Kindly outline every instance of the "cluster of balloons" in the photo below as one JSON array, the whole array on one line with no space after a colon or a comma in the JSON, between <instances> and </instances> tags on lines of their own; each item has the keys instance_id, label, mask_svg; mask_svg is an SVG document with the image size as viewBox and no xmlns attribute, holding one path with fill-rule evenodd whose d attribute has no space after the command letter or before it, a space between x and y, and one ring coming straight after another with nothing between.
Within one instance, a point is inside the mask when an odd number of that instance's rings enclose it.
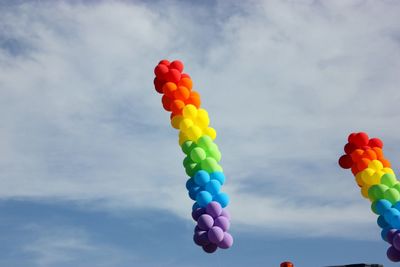
<instances>
[{"instance_id":1,"label":"cluster of balloons","mask_svg":"<svg viewBox=\"0 0 400 267\"><path fill-rule=\"evenodd\" d=\"M182 62L178 60L173 61L161 60L154 70L155 76L154 85L157 92L163 94L162 103L165 110L171 112L171 126L179 131L179 144L186 156L182 163L189 178L185 184L190 198L195 201L192 210L192 217L197 223L194 233L194 242L203 248L206 253L214 253L218 248L227 249L233 245L233 237L227 232L230 226L230 216L226 208L229 203L229 196L220 190L225 181L225 176L219 163L221 159L221 153L218 147L214 142L216 135L216 130L209 126L210 122L208 112L200 107L201 103L199 94L193 90L193 82L188 74L182 73L184 67Z\"/></svg>"},{"instance_id":2,"label":"cluster of balloons","mask_svg":"<svg viewBox=\"0 0 400 267\"><path fill-rule=\"evenodd\" d=\"M400 227L400 184L391 168L390 162L384 157L382 149L384 143L378 138L369 138L367 134L363 132L351 133L348 138L348 143L344 146L345 155L341 156L339 160L339 165L343 168L350 169L355 176L355 180L361 190L361 195L371 201L371 210L378 215L377 224L382 229L381 233L382 239L392 245L387 251L387 255L389 259L396 262L400 261Z\"/></svg>"}]
</instances>

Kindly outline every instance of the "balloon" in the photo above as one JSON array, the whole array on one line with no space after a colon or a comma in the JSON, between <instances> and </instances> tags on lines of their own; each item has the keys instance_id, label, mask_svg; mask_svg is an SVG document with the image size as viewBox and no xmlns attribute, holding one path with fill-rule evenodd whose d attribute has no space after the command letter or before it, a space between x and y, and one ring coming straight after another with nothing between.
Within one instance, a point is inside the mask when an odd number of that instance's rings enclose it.
<instances>
[{"instance_id":1,"label":"balloon","mask_svg":"<svg viewBox=\"0 0 400 267\"><path fill-rule=\"evenodd\" d=\"M207 128L203 130L204 134L210 136L213 141L216 138L217 134L215 130L216 129L210 128L212 127L207 127Z\"/></svg>"},{"instance_id":2,"label":"balloon","mask_svg":"<svg viewBox=\"0 0 400 267\"><path fill-rule=\"evenodd\" d=\"M400 200L400 195L399 191L393 188L388 188L384 193L384 198L389 201L393 204Z\"/></svg>"},{"instance_id":3,"label":"balloon","mask_svg":"<svg viewBox=\"0 0 400 267\"><path fill-rule=\"evenodd\" d=\"M363 155L364 151L360 149L358 149L354 150L351 154L351 157L353 162L357 162L360 161Z\"/></svg>"},{"instance_id":4,"label":"balloon","mask_svg":"<svg viewBox=\"0 0 400 267\"><path fill-rule=\"evenodd\" d=\"M159 64L155 67L154 72L157 78L163 79L167 77L166 76L168 72L169 71L168 66L167 66L163 64Z\"/></svg>"},{"instance_id":5,"label":"balloon","mask_svg":"<svg viewBox=\"0 0 400 267\"><path fill-rule=\"evenodd\" d=\"M210 173L218 171L222 171L222 169L215 159L211 157L207 157L207 158L203 160L200 164L202 169L205 170Z\"/></svg>"},{"instance_id":6,"label":"balloon","mask_svg":"<svg viewBox=\"0 0 400 267\"><path fill-rule=\"evenodd\" d=\"M194 233L193 239L195 243L196 244L200 246L204 246L210 244L210 240L209 242L207 231L199 231Z\"/></svg>"},{"instance_id":7,"label":"balloon","mask_svg":"<svg viewBox=\"0 0 400 267\"><path fill-rule=\"evenodd\" d=\"M157 64L162 64L168 66L170 65L170 62L168 60L164 59L162 60Z\"/></svg>"},{"instance_id":8,"label":"balloon","mask_svg":"<svg viewBox=\"0 0 400 267\"><path fill-rule=\"evenodd\" d=\"M202 186L206 185L210 180L210 176L207 172L203 170L199 170L194 176L194 180L197 185Z\"/></svg>"},{"instance_id":9,"label":"balloon","mask_svg":"<svg viewBox=\"0 0 400 267\"><path fill-rule=\"evenodd\" d=\"M181 75L182 78L181 79L178 84L178 86L182 86L187 88L190 91L192 88L193 84L191 79L186 77L182 77L185 75Z\"/></svg>"},{"instance_id":10,"label":"balloon","mask_svg":"<svg viewBox=\"0 0 400 267\"><path fill-rule=\"evenodd\" d=\"M222 211L221 216L226 217L229 221L231 217L230 214L226 208L225 207Z\"/></svg>"},{"instance_id":11,"label":"balloon","mask_svg":"<svg viewBox=\"0 0 400 267\"><path fill-rule=\"evenodd\" d=\"M180 124L183 119L183 117L179 115L175 116L171 119L171 124L173 128L178 129L180 128Z\"/></svg>"},{"instance_id":12,"label":"balloon","mask_svg":"<svg viewBox=\"0 0 400 267\"><path fill-rule=\"evenodd\" d=\"M386 211L392 207L392 203L385 199L382 199L380 200L375 201L371 204L376 207L375 208L377 212L379 215L383 215Z\"/></svg>"},{"instance_id":13,"label":"balloon","mask_svg":"<svg viewBox=\"0 0 400 267\"><path fill-rule=\"evenodd\" d=\"M368 192L370 185L366 185L362 187L361 188L361 194L363 197L368 199Z\"/></svg>"},{"instance_id":14,"label":"balloon","mask_svg":"<svg viewBox=\"0 0 400 267\"><path fill-rule=\"evenodd\" d=\"M196 147L196 145L193 141L187 140L189 141L184 142L181 147L183 152L187 155L191 152L192 149Z\"/></svg>"},{"instance_id":15,"label":"balloon","mask_svg":"<svg viewBox=\"0 0 400 267\"><path fill-rule=\"evenodd\" d=\"M356 135L356 133L351 133L350 135L349 133L348 140L349 143L354 143L354 139Z\"/></svg>"},{"instance_id":16,"label":"balloon","mask_svg":"<svg viewBox=\"0 0 400 267\"><path fill-rule=\"evenodd\" d=\"M225 233L228 229L229 231L230 223L229 219L223 216L220 216L216 218L214 222L214 226L217 226L220 227Z\"/></svg>"},{"instance_id":17,"label":"balloon","mask_svg":"<svg viewBox=\"0 0 400 267\"><path fill-rule=\"evenodd\" d=\"M173 100L171 106L171 111L175 114L181 114L182 110L185 105L185 103L183 101L179 100Z\"/></svg>"},{"instance_id":18,"label":"balloon","mask_svg":"<svg viewBox=\"0 0 400 267\"><path fill-rule=\"evenodd\" d=\"M169 97L165 95L164 94L162 98L162 102L163 108L167 111L171 111L171 107L172 103L173 100Z\"/></svg>"},{"instance_id":19,"label":"balloon","mask_svg":"<svg viewBox=\"0 0 400 267\"><path fill-rule=\"evenodd\" d=\"M368 189L368 196L371 201L374 201L379 199L383 199L384 197L384 193L389 187L385 185L381 184L377 184L372 186Z\"/></svg>"},{"instance_id":20,"label":"balloon","mask_svg":"<svg viewBox=\"0 0 400 267\"><path fill-rule=\"evenodd\" d=\"M191 199L196 201L197 199L197 195L202 191L200 187L196 187L192 188L191 190L189 190L188 194Z\"/></svg>"},{"instance_id":21,"label":"balloon","mask_svg":"<svg viewBox=\"0 0 400 267\"><path fill-rule=\"evenodd\" d=\"M383 142L378 138L372 138L371 140L370 138L368 145L371 147L376 147L383 148Z\"/></svg>"},{"instance_id":22,"label":"balloon","mask_svg":"<svg viewBox=\"0 0 400 267\"><path fill-rule=\"evenodd\" d=\"M168 83L165 83L162 89L164 94L170 98L174 99L174 93L177 89L177 88L176 84L171 82L166 82Z\"/></svg>"},{"instance_id":23,"label":"balloon","mask_svg":"<svg viewBox=\"0 0 400 267\"><path fill-rule=\"evenodd\" d=\"M371 160L367 158L362 158L361 160L357 162L357 166L359 170L363 170L367 168Z\"/></svg>"},{"instance_id":24,"label":"balloon","mask_svg":"<svg viewBox=\"0 0 400 267\"><path fill-rule=\"evenodd\" d=\"M392 245L387 251L387 256L391 261L395 262L399 262L400 260L400 251L395 249Z\"/></svg>"},{"instance_id":25,"label":"balloon","mask_svg":"<svg viewBox=\"0 0 400 267\"><path fill-rule=\"evenodd\" d=\"M181 74L178 70L174 69L169 69L169 71L165 76L166 80L169 82L178 83L181 78Z\"/></svg>"},{"instance_id":26,"label":"balloon","mask_svg":"<svg viewBox=\"0 0 400 267\"><path fill-rule=\"evenodd\" d=\"M211 243L202 247L204 251L208 253L212 253L216 251L218 247L216 244Z\"/></svg>"},{"instance_id":27,"label":"balloon","mask_svg":"<svg viewBox=\"0 0 400 267\"><path fill-rule=\"evenodd\" d=\"M184 67L183 63L181 61L177 60L171 62L169 67L171 68L169 69L175 69L179 71L181 73L183 71Z\"/></svg>"},{"instance_id":28,"label":"balloon","mask_svg":"<svg viewBox=\"0 0 400 267\"><path fill-rule=\"evenodd\" d=\"M382 173L383 172L381 176L383 176L385 174L390 174L394 175L394 172L391 168L385 167L382 169Z\"/></svg>"},{"instance_id":29,"label":"balloon","mask_svg":"<svg viewBox=\"0 0 400 267\"><path fill-rule=\"evenodd\" d=\"M217 226L213 226L212 228L208 230L208 238L212 243L217 244L223 240L224 236L224 232L221 228Z\"/></svg>"},{"instance_id":30,"label":"balloon","mask_svg":"<svg viewBox=\"0 0 400 267\"><path fill-rule=\"evenodd\" d=\"M386 221L391 225L392 225L392 223L393 217L398 216L400 216L400 211L397 211L399 210L392 208L390 208L386 210L383 215Z\"/></svg>"},{"instance_id":31,"label":"balloon","mask_svg":"<svg viewBox=\"0 0 400 267\"><path fill-rule=\"evenodd\" d=\"M210 157L214 158L218 163L221 159L221 154L217 146L216 146L212 148L208 150L207 149L207 153Z\"/></svg>"},{"instance_id":32,"label":"balloon","mask_svg":"<svg viewBox=\"0 0 400 267\"><path fill-rule=\"evenodd\" d=\"M390 229L390 227L386 235L386 239L388 243L393 244L393 239L395 236L395 235L399 233L399 230L397 229Z\"/></svg>"},{"instance_id":33,"label":"balloon","mask_svg":"<svg viewBox=\"0 0 400 267\"><path fill-rule=\"evenodd\" d=\"M208 214L214 218L215 218L219 217L222 213L222 209L221 205L217 202L216 201L212 201L207 205L205 210L207 214Z\"/></svg>"},{"instance_id":34,"label":"balloon","mask_svg":"<svg viewBox=\"0 0 400 267\"><path fill-rule=\"evenodd\" d=\"M205 191L201 191L197 194L196 199L196 200L201 207L204 207L213 200L213 197L209 192Z\"/></svg>"},{"instance_id":35,"label":"balloon","mask_svg":"<svg viewBox=\"0 0 400 267\"><path fill-rule=\"evenodd\" d=\"M186 167L185 168L186 174L191 177L200 169L200 165L195 163L191 163L193 164L190 164Z\"/></svg>"},{"instance_id":36,"label":"balloon","mask_svg":"<svg viewBox=\"0 0 400 267\"><path fill-rule=\"evenodd\" d=\"M369 141L369 138L367 134L363 132L360 132L355 135L353 143L357 146L360 147L368 145Z\"/></svg>"},{"instance_id":37,"label":"balloon","mask_svg":"<svg viewBox=\"0 0 400 267\"><path fill-rule=\"evenodd\" d=\"M158 93L162 94L163 92L162 88L165 82L165 81L161 79L156 77L155 79L154 77L154 84L155 88Z\"/></svg>"},{"instance_id":38,"label":"balloon","mask_svg":"<svg viewBox=\"0 0 400 267\"><path fill-rule=\"evenodd\" d=\"M381 233L381 237L384 241L388 242L388 241L387 237L389 232L391 229L392 228L385 228L383 229L382 229Z\"/></svg>"},{"instance_id":39,"label":"balloon","mask_svg":"<svg viewBox=\"0 0 400 267\"><path fill-rule=\"evenodd\" d=\"M200 147L195 147L191 152L190 156L193 161L197 163L199 163L205 159L206 157L206 152Z\"/></svg>"},{"instance_id":40,"label":"balloon","mask_svg":"<svg viewBox=\"0 0 400 267\"><path fill-rule=\"evenodd\" d=\"M210 215L206 214L201 214L203 215L199 216L197 223L197 226L201 229L207 231L213 226L214 222L214 220Z\"/></svg>"},{"instance_id":41,"label":"balloon","mask_svg":"<svg viewBox=\"0 0 400 267\"><path fill-rule=\"evenodd\" d=\"M194 188L199 186L195 183L194 178L189 178L186 183L186 189L188 190L192 190L190 189Z\"/></svg>"},{"instance_id":42,"label":"balloon","mask_svg":"<svg viewBox=\"0 0 400 267\"><path fill-rule=\"evenodd\" d=\"M229 196L225 193L218 193L218 194L214 196L213 200L219 202L224 209L229 203Z\"/></svg>"},{"instance_id":43,"label":"balloon","mask_svg":"<svg viewBox=\"0 0 400 267\"><path fill-rule=\"evenodd\" d=\"M199 108L201 104L200 96L197 92L193 91L192 90L190 95L189 98L186 103L188 104L192 104L193 105L197 108Z\"/></svg>"},{"instance_id":44,"label":"balloon","mask_svg":"<svg viewBox=\"0 0 400 267\"><path fill-rule=\"evenodd\" d=\"M347 155L344 155L339 158L339 162L338 162L341 167L345 169L348 169L352 167L353 163L351 156Z\"/></svg>"},{"instance_id":45,"label":"balloon","mask_svg":"<svg viewBox=\"0 0 400 267\"><path fill-rule=\"evenodd\" d=\"M197 221L200 216L206 213L206 210L203 208L197 208L196 210L192 211L192 216L193 220Z\"/></svg>"},{"instance_id":46,"label":"balloon","mask_svg":"<svg viewBox=\"0 0 400 267\"><path fill-rule=\"evenodd\" d=\"M382 215L380 215L379 217L378 215L377 224L380 226L378 227L385 228L386 228L390 226L386 221Z\"/></svg>"},{"instance_id":47,"label":"balloon","mask_svg":"<svg viewBox=\"0 0 400 267\"><path fill-rule=\"evenodd\" d=\"M381 170L383 168L383 164L378 160L373 160L369 163L368 168L370 168L376 171Z\"/></svg>"},{"instance_id":48,"label":"balloon","mask_svg":"<svg viewBox=\"0 0 400 267\"><path fill-rule=\"evenodd\" d=\"M229 233L225 232L224 235L223 239L218 245L218 247L222 249L226 249L232 246L233 244L233 238Z\"/></svg>"},{"instance_id":49,"label":"balloon","mask_svg":"<svg viewBox=\"0 0 400 267\"><path fill-rule=\"evenodd\" d=\"M190 140L197 141L202 135L202 130L198 127L199 126L193 125L187 129L187 136L188 136Z\"/></svg>"},{"instance_id":50,"label":"balloon","mask_svg":"<svg viewBox=\"0 0 400 267\"><path fill-rule=\"evenodd\" d=\"M215 195L219 193L221 188L221 183L220 185L219 181L215 180L210 180L205 186L205 190L208 191L211 195Z\"/></svg>"},{"instance_id":51,"label":"balloon","mask_svg":"<svg viewBox=\"0 0 400 267\"><path fill-rule=\"evenodd\" d=\"M224 172L213 172L209 174L211 175L210 176L211 180L218 180L222 186L225 182L225 177L223 173Z\"/></svg>"},{"instance_id":52,"label":"balloon","mask_svg":"<svg viewBox=\"0 0 400 267\"><path fill-rule=\"evenodd\" d=\"M187 118L183 118L185 119L182 119L179 125L179 128L181 131L186 133L190 127L192 127L194 124L192 120Z\"/></svg>"},{"instance_id":53,"label":"balloon","mask_svg":"<svg viewBox=\"0 0 400 267\"><path fill-rule=\"evenodd\" d=\"M192 207L192 211L197 209L198 208L202 208L197 204L199 203L195 202Z\"/></svg>"},{"instance_id":54,"label":"balloon","mask_svg":"<svg viewBox=\"0 0 400 267\"><path fill-rule=\"evenodd\" d=\"M212 139L210 139L212 138L206 135L204 135L197 140L197 145L201 147L205 150L207 150L212 147L212 146L214 143Z\"/></svg>"},{"instance_id":55,"label":"balloon","mask_svg":"<svg viewBox=\"0 0 400 267\"><path fill-rule=\"evenodd\" d=\"M380 183L381 183L389 187L390 187L394 186L397 182L397 180L395 176L395 175L387 173L385 173L381 178Z\"/></svg>"},{"instance_id":56,"label":"balloon","mask_svg":"<svg viewBox=\"0 0 400 267\"><path fill-rule=\"evenodd\" d=\"M197 115L195 122L196 120L196 125L197 125L202 129L204 129L208 127L210 122L207 111L206 111L203 109L199 109Z\"/></svg>"},{"instance_id":57,"label":"balloon","mask_svg":"<svg viewBox=\"0 0 400 267\"><path fill-rule=\"evenodd\" d=\"M188 156L186 157L185 157L183 161L183 165L185 168L191 164L195 164L194 163L190 157Z\"/></svg>"},{"instance_id":58,"label":"balloon","mask_svg":"<svg viewBox=\"0 0 400 267\"><path fill-rule=\"evenodd\" d=\"M188 99L190 95L190 90L183 86L179 86L173 93L173 97L176 99L178 99L184 101Z\"/></svg>"},{"instance_id":59,"label":"balloon","mask_svg":"<svg viewBox=\"0 0 400 267\"><path fill-rule=\"evenodd\" d=\"M357 150L357 146L355 144L351 143L347 143L344 147L344 150L346 154L351 154L356 148Z\"/></svg>"},{"instance_id":60,"label":"balloon","mask_svg":"<svg viewBox=\"0 0 400 267\"><path fill-rule=\"evenodd\" d=\"M193 105L189 104L190 105L186 105L183 110L183 115L184 117L192 120L196 119L198 113L198 109Z\"/></svg>"}]
</instances>

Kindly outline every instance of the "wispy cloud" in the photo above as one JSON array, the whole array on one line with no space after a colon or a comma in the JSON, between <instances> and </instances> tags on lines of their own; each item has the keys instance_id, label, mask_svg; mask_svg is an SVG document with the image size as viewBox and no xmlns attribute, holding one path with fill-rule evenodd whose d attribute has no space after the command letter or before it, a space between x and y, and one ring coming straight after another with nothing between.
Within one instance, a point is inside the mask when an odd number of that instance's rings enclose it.
<instances>
[{"instance_id":1,"label":"wispy cloud","mask_svg":"<svg viewBox=\"0 0 400 267\"><path fill-rule=\"evenodd\" d=\"M304 235L332 235L357 236L355 229L373 229L375 220L368 209L368 203L362 199L350 174L339 169L336 162L348 132L362 129L387 141L387 152L396 169L400 164L394 161L400 155L395 148L399 143L400 129L393 127L399 116L398 70L400 66L398 14L400 5L393 1L348 1L341 3L334 1L259 1L231 4L221 1L210 6L161 1L156 4L116 2L83 3L49 2L8 6L0 11L0 181L0 197L5 198L54 198L85 201L104 200L108 209L140 207L166 209L188 219L191 202L186 195L184 184L186 179L181 163L183 156L179 149L176 132L169 126L167 114L161 109L160 96L154 92L152 84L154 66L160 58L183 59L219 135L217 141L223 154L223 166L228 178L226 189L232 197L233 220L239 225L297 232Z\"/></svg>"}]
</instances>

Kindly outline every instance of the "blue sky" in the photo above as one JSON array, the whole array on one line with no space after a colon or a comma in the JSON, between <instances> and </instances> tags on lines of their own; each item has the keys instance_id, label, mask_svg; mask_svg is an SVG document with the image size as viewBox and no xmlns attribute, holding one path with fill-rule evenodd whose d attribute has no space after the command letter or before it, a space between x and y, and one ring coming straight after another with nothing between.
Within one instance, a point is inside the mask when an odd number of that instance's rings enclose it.
<instances>
[{"instance_id":1,"label":"blue sky","mask_svg":"<svg viewBox=\"0 0 400 267\"><path fill-rule=\"evenodd\" d=\"M400 5L397 1L292 1L211 1L204 2L172 1L16 1L2 1L0 6L0 211L1 266L207 266L276 266L287 258L299 266L311 267L360 262L382 263L386 266L396 266L386 260L387 245L381 239L375 216L370 210L369 203L361 197L351 173L338 168L337 162L349 131L365 131L384 140L386 153L396 171L399 167L397 146L400 142L399 115L400 24L398 20ZM176 131L169 126L169 114L162 110L160 97L153 88L153 68L162 58L181 59L192 78L218 134L216 141L223 155L221 162L228 180L223 189L231 196L232 229L235 239L234 248L208 256L192 243L191 201L185 190L185 175Z\"/></svg>"}]
</instances>

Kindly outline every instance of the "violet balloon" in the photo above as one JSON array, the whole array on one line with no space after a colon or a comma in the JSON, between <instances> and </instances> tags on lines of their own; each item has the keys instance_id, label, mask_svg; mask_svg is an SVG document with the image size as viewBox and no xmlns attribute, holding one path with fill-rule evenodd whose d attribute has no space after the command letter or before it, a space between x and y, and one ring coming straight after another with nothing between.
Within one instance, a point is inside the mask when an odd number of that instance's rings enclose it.
<instances>
[{"instance_id":1,"label":"violet balloon","mask_svg":"<svg viewBox=\"0 0 400 267\"><path fill-rule=\"evenodd\" d=\"M197 223L198 227L203 230L208 230L213 226L214 222L214 220L210 215L206 214L201 214L203 215L199 216Z\"/></svg>"},{"instance_id":2,"label":"violet balloon","mask_svg":"<svg viewBox=\"0 0 400 267\"><path fill-rule=\"evenodd\" d=\"M216 244L211 243L202 247L204 251L208 253L212 253L216 251L218 247Z\"/></svg>"},{"instance_id":3,"label":"violet balloon","mask_svg":"<svg viewBox=\"0 0 400 267\"><path fill-rule=\"evenodd\" d=\"M396 233L393 237L392 244L397 250L400 250L400 233Z\"/></svg>"},{"instance_id":4,"label":"violet balloon","mask_svg":"<svg viewBox=\"0 0 400 267\"><path fill-rule=\"evenodd\" d=\"M231 218L231 217L229 212L225 207L222 211L221 216L222 216L226 217L229 221Z\"/></svg>"},{"instance_id":5,"label":"violet balloon","mask_svg":"<svg viewBox=\"0 0 400 267\"><path fill-rule=\"evenodd\" d=\"M213 217L214 218L216 218L221 215L222 211L222 207L221 206L218 202L214 201L211 201L206 207L206 213Z\"/></svg>"},{"instance_id":6,"label":"violet balloon","mask_svg":"<svg viewBox=\"0 0 400 267\"><path fill-rule=\"evenodd\" d=\"M214 226L218 226L219 227L225 232L229 229L230 225L230 221L225 217L224 216L220 216L214 220Z\"/></svg>"},{"instance_id":7,"label":"violet balloon","mask_svg":"<svg viewBox=\"0 0 400 267\"><path fill-rule=\"evenodd\" d=\"M217 244L222 241L224 237L224 233L222 229L221 228L217 226L213 226L208 232L208 238L212 243Z\"/></svg>"},{"instance_id":8,"label":"violet balloon","mask_svg":"<svg viewBox=\"0 0 400 267\"><path fill-rule=\"evenodd\" d=\"M205 209L203 208L198 208L192 212L192 216L193 220L197 221L200 216L205 213Z\"/></svg>"},{"instance_id":9,"label":"violet balloon","mask_svg":"<svg viewBox=\"0 0 400 267\"><path fill-rule=\"evenodd\" d=\"M218 242L218 247L224 249L226 249L232 246L233 244L233 238L227 231L226 233L225 231L223 240L219 243Z\"/></svg>"},{"instance_id":10,"label":"violet balloon","mask_svg":"<svg viewBox=\"0 0 400 267\"><path fill-rule=\"evenodd\" d=\"M208 245L210 242L208 238L208 236L207 231L197 231L199 232L195 232L193 238L194 241L197 245L202 246Z\"/></svg>"},{"instance_id":11,"label":"violet balloon","mask_svg":"<svg viewBox=\"0 0 400 267\"><path fill-rule=\"evenodd\" d=\"M391 261L395 262L399 262L400 260L400 251L395 249L395 247L391 246L387 251L387 256Z\"/></svg>"},{"instance_id":12,"label":"violet balloon","mask_svg":"<svg viewBox=\"0 0 400 267\"><path fill-rule=\"evenodd\" d=\"M387 234L386 236L387 238L387 242L391 244L393 244L393 238L394 238L396 234L400 232L398 229L390 229Z\"/></svg>"}]
</instances>

